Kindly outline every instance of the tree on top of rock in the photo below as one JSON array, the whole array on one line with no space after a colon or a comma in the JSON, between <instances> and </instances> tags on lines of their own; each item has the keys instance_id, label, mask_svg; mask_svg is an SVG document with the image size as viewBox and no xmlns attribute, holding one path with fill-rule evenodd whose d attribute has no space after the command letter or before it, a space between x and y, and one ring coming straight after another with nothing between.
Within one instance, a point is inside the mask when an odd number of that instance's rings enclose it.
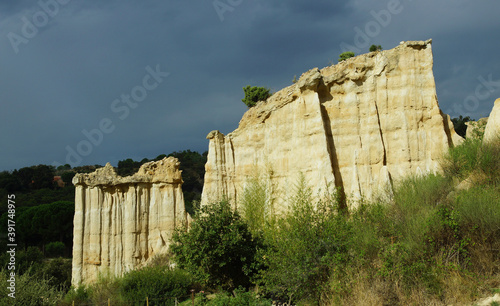
<instances>
[{"instance_id":1,"label":"tree on top of rock","mask_svg":"<svg viewBox=\"0 0 500 306\"><path fill-rule=\"evenodd\" d=\"M270 91L270 89L263 87L259 87L247 85L247 86L242 88L245 94L245 96L242 100L249 108L255 106L257 102L262 101L264 101L271 96Z\"/></svg>"},{"instance_id":2,"label":"tree on top of rock","mask_svg":"<svg viewBox=\"0 0 500 306\"><path fill-rule=\"evenodd\" d=\"M343 61L347 59L355 56L355 53L351 51L346 51L348 52L344 52L339 55L339 57L338 62L339 62Z\"/></svg>"}]
</instances>

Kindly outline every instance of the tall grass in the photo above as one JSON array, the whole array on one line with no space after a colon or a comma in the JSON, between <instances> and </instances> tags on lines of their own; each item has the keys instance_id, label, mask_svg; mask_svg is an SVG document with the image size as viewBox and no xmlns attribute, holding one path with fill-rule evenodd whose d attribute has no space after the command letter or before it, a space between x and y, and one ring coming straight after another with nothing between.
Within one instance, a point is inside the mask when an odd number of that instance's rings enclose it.
<instances>
[{"instance_id":1,"label":"tall grass","mask_svg":"<svg viewBox=\"0 0 500 306\"><path fill-rule=\"evenodd\" d=\"M267 235L267 249L262 251L265 269L261 271L260 289L273 297L286 297L288 302L329 305L418 305L463 304L470 303L492 288L500 287L500 147L500 142L484 144L479 140L469 139L460 146L450 150L443 160L443 174L432 174L422 177L411 177L396 183L391 198L370 203L361 203L347 214L340 213L331 197L312 197L306 182L300 180L285 201L290 210L276 218L276 222L272 224L262 219L256 222L250 211L263 215L261 209L269 196L257 180L246 191L245 214L250 222L255 222L254 228L267 228L272 234ZM455 187L463 181L468 181L466 187Z\"/></svg>"}]
</instances>

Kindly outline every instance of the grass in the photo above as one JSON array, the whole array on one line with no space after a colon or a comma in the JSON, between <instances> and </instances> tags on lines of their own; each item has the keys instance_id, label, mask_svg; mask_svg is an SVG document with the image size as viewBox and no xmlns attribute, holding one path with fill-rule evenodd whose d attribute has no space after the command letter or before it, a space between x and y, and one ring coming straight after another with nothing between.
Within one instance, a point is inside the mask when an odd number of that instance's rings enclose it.
<instances>
[{"instance_id":1,"label":"grass","mask_svg":"<svg viewBox=\"0 0 500 306\"><path fill-rule=\"evenodd\" d=\"M409 178L396 183L390 199L361 203L347 214L340 210L335 191L314 198L303 178L286 194L280 189L289 212L278 216L271 212L278 197L273 191L279 189L264 179L250 179L238 205L253 234L265 240L264 246L260 245L255 265L261 269L254 279L255 289L247 292L239 290L208 295L199 291L207 289L193 282L191 277L183 271L168 268L171 259L167 256L155 258L155 266L131 272L120 278L103 278L97 284L72 290L62 299L62 293L41 282L27 291L33 297L43 289L62 305L107 303L110 298L114 305L142 305L147 295L151 304L170 304L175 301L167 297L179 296L181 305L191 305L189 289L196 288L195 305L270 305L272 300L303 305L444 305L471 304L483 297L500 291L500 283L500 141L484 144L479 140L466 140L461 146L451 149L442 161L443 173Z\"/></svg>"}]
</instances>

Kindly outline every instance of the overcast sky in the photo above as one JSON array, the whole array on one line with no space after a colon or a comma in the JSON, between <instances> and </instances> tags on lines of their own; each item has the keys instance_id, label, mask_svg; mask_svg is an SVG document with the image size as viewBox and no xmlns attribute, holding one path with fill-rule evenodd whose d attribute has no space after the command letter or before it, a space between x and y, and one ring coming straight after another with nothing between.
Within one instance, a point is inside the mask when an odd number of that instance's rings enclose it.
<instances>
[{"instance_id":1,"label":"overcast sky","mask_svg":"<svg viewBox=\"0 0 500 306\"><path fill-rule=\"evenodd\" d=\"M452 116L465 115L476 119L489 115L495 99L500 97L500 0L469 1L463 0L401 0L375 1L361 0L337 1L275 0L113 1L42 0L38 1L0 0L0 170L10 170L38 164L56 165L69 163L73 166L111 162L115 167L119 160L130 158L139 160L186 149L202 152L208 149L207 134L215 128L226 134L235 129L247 107L242 102L244 85L266 86L276 91L291 84L293 77L315 67L321 68L337 61L339 55L347 46L359 53L366 53L371 44L381 45L386 50L398 45L400 41L433 39L434 69L438 99L442 110Z\"/></svg>"}]
</instances>

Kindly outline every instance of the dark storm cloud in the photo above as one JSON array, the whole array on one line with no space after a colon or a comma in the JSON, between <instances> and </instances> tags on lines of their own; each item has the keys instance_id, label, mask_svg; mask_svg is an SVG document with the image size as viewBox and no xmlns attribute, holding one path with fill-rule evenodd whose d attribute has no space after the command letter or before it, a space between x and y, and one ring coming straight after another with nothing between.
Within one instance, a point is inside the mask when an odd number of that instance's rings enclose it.
<instances>
[{"instance_id":1,"label":"dark storm cloud","mask_svg":"<svg viewBox=\"0 0 500 306\"><path fill-rule=\"evenodd\" d=\"M374 18L396 0L381 1L353 0L345 2L292 0L288 1L220 1L229 5L230 10L217 12L213 1L69 1L45 0L41 3L62 3L44 24L42 6L36 1L0 1L0 122L2 148L0 169L11 169L37 164L67 163L68 149L77 150L78 144L89 140L85 133L96 136L101 123L110 121L114 130L102 133L102 137L87 156L81 156L80 164L102 164L128 158L153 158L160 154L187 149L203 151L209 146L205 136L215 128L227 133L235 129L246 107L241 101L243 94L241 88L247 84L271 87L274 91L290 85L292 78L314 67L323 67L337 60L342 43L354 45L359 31L366 32L366 25L378 21ZM488 114L495 98L500 96L500 89L494 81L500 80L500 62L497 54L500 23L495 15L500 9L498 1L420 1L400 0L399 5L402 9L369 38L368 44L380 44L386 49L394 47L402 40L434 39L435 73L438 97L442 109L456 116L462 114L477 118ZM169 73L155 89L147 90L147 96L133 108L129 106L128 115L112 106L142 85L149 66ZM36 33L14 48L11 37L30 29L25 20L32 22L35 15L39 17ZM484 90L479 100L474 92L481 83L481 77L490 83L488 99Z\"/></svg>"}]
</instances>

